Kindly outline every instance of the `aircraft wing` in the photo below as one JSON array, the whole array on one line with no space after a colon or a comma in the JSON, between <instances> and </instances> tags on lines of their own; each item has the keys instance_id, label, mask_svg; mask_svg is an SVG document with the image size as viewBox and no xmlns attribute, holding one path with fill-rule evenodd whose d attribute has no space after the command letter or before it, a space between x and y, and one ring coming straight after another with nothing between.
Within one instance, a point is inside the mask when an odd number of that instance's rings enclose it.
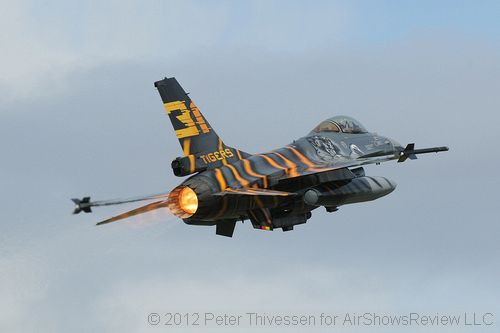
<instances>
[{"instance_id":1,"label":"aircraft wing","mask_svg":"<svg viewBox=\"0 0 500 333\"><path fill-rule=\"evenodd\" d=\"M398 160L398 162L403 162L407 159L417 159L416 154L424 154L426 153L448 151L449 147L438 147L419 149L414 149L414 144L408 144L405 149L398 154L377 155L373 156L366 155L355 159L347 159L325 164L310 164L307 168L300 170L294 170L294 172L288 172L277 179L277 183L280 184L288 183L314 175L318 175L318 177L327 177L330 179L322 179L321 182L339 180L351 179L355 177L348 168L353 168L371 164L378 164L393 160Z\"/></svg>"},{"instance_id":2,"label":"aircraft wing","mask_svg":"<svg viewBox=\"0 0 500 333\"><path fill-rule=\"evenodd\" d=\"M241 188L237 189L227 188L224 191L213 194L219 196L260 196L273 197L277 196L281 197L286 196L293 196L297 195L296 193L281 191L273 190L258 188Z\"/></svg>"},{"instance_id":3,"label":"aircraft wing","mask_svg":"<svg viewBox=\"0 0 500 333\"><path fill-rule=\"evenodd\" d=\"M339 163L345 167L352 167L365 165L370 164L377 164L388 161L394 160L398 160L398 162L403 162L407 159L417 159L417 154L436 153L450 150L447 146L440 147L436 147L419 149L415 149L415 143L411 143L406 146L406 148L400 151L399 154L377 155L365 155L353 160Z\"/></svg>"},{"instance_id":4,"label":"aircraft wing","mask_svg":"<svg viewBox=\"0 0 500 333\"><path fill-rule=\"evenodd\" d=\"M231 188L227 188L223 191L214 194L214 196L220 196L226 202L235 203L241 200L248 200L256 203L257 206L262 206L275 205L279 202L285 201L292 197L297 196L297 193L291 192L268 189L260 188L250 188L247 187L243 188L239 188L235 189Z\"/></svg>"}]
</instances>

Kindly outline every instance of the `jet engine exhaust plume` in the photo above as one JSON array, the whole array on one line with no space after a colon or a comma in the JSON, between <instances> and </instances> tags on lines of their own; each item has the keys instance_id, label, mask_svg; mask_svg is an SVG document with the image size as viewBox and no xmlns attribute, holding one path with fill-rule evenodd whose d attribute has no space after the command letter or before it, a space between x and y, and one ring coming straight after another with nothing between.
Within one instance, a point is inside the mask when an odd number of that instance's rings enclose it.
<instances>
[{"instance_id":1,"label":"jet engine exhaust plume","mask_svg":"<svg viewBox=\"0 0 500 333\"><path fill-rule=\"evenodd\" d=\"M194 190L187 186L179 186L170 193L168 200L168 206L171 212L175 215L181 218L188 218L195 214L198 208L198 199L197 195Z\"/></svg>"},{"instance_id":2,"label":"jet engine exhaust plume","mask_svg":"<svg viewBox=\"0 0 500 333\"><path fill-rule=\"evenodd\" d=\"M147 212L162 208L168 208L168 199L170 195L170 191L166 193L163 193L146 196L123 199L119 199L102 201L91 201L89 196L81 199L72 199L75 205L75 208L72 214L77 214L81 212L90 213L92 212L91 207L103 206L118 205L128 203L151 200L157 200L157 201L110 218L96 224L99 225L106 224Z\"/></svg>"},{"instance_id":3,"label":"jet engine exhaust plume","mask_svg":"<svg viewBox=\"0 0 500 333\"><path fill-rule=\"evenodd\" d=\"M157 210L161 208L168 208L170 213L181 218L188 218L195 214L198 208L198 197L194 190L187 186L180 186L168 193L164 193L155 195L125 199L102 201L90 201L90 197L86 197L81 200L72 199L76 206L74 214L78 214L80 211L91 212L91 207L98 206L102 206L115 205L133 202L149 200L161 199L148 204L112 217L95 224L98 225L102 225L121 220L141 214Z\"/></svg>"},{"instance_id":4,"label":"jet engine exhaust plume","mask_svg":"<svg viewBox=\"0 0 500 333\"><path fill-rule=\"evenodd\" d=\"M75 210L74 208L73 214L78 214L82 211L86 213L92 213L91 207L106 206L117 205L141 201L152 200L157 199L168 198L170 192L166 193L162 193L145 196L137 197L123 199L119 199L96 201L91 201L91 198L88 196L81 199L77 199L75 198L71 199L75 205Z\"/></svg>"},{"instance_id":5,"label":"jet engine exhaust plume","mask_svg":"<svg viewBox=\"0 0 500 333\"><path fill-rule=\"evenodd\" d=\"M105 220L98 223L95 225L100 225L109 223L124 219L130 217L148 212L154 210L161 208L167 207L167 203L165 199L161 201L157 201L141 207L132 210L118 215Z\"/></svg>"}]
</instances>

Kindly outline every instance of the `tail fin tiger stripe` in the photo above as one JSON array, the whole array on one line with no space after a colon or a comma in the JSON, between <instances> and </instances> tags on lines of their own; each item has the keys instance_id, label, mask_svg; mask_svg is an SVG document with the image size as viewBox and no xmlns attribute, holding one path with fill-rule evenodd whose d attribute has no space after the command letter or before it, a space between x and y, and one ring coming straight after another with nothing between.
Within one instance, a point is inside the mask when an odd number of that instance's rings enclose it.
<instances>
[{"instance_id":1,"label":"tail fin tiger stripe","mask_svg":"<svg viewBox=\"0 0 500 333\"><path fill-rule=\"evenodd\" d=\"M195 156L193 155L188 155L189 161L190 172L192 175L195 171L196 165Z\"/></svg>"},{"instance_id":2,"label":"tail fin tiger stripe","mask_svg":"<svg viewBox=\"0 0 500 333\"><path fill-rule=\"evenodd\" d=\"M212 128L207 120L175 78L166 78L154 83L160 95L163 103L185 156L190 158L185 158L182 162L183 167L189 163L189 168L179 171L176 175L187 175L187 174L205 170L209 170L233 163L250 155L225 145L223 141ZM193 158L196 163L192 163ZM190 166L194 164L194 169ZM195 157L188 157L191 155Z\"/></svg>"},{"instance_id":3,"label":"tail fin tiger stripe","mask_svg":"<svg viewBox=\"0 0 500 333\"><path fill-rule=\"evenodd\" d=\"M198 127L203 125L206 127L205 121L202 117L193 119L191 112L192 110L185 105L187 105L186 101L176 101L174 102L170 102L165 104L165 106L167 113L170 117L175 119L179 122L183 124L183 126L178 125L176 129L174 124L174 127L177 138L180 139L188 137L196 136L200 134L200 130ZM192 102L189 104L194 105Z\"/></svg>"},{"instance_id":4,"label":"tail fin tiger stripe","mask_svg":"<svg viewBox=\"0 0 500 333\"><path fill-rule=\"evenodd\" d=\"M210 130L207 125L199 110L193 102L191 102L191 108L196 119L203 133L207 133L211 131Z\"/></svg>"},{"instance_id":5,"label":"tail fin tiger stripe","mask_svg":"<svg viewBox=\"0 0 500 333\"><path fill-rule=\"evenodd\" d=\"M221 139L219 137L218 142L218 147L219 151L223 151L224 149L224 145ZM221 160L223 165L227 165L227 161L226 158L225 158Z\"/></svg>"},{"instance_id":6,"label":"tail fin tiger stripe","mask_svg":"<svg viewBox=\"0 0 500 333\"><path fill-rule=\"evenodd\" d=\"M183 146L183 152L185 156L189 156L190 154L190 148L191 140L190 138L186 138L183 142L182 144Z\"/></svg>"}]
</instances>

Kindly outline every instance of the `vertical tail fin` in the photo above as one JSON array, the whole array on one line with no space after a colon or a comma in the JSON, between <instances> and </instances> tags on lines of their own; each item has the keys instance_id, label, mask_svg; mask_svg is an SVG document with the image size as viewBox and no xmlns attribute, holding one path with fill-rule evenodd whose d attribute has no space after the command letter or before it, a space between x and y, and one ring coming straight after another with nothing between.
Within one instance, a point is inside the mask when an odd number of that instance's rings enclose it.
<instances>
[{"instance_id":1,"label":"vertical tail fin","mask_svg":"<svg viewBox=\"0 0 500 333\"><path fill-rule=\"evenodd\" d=\"M233 148L226 146L216 133L202 114L174 77L161 80L154 83L159 92L168 115L170 119L185 156L189 158L184 159L187 169L187 173L182 175L190 174L205 169L211 169L228 163L232 163L250 155Z\"/></svg>"}]
</instances>

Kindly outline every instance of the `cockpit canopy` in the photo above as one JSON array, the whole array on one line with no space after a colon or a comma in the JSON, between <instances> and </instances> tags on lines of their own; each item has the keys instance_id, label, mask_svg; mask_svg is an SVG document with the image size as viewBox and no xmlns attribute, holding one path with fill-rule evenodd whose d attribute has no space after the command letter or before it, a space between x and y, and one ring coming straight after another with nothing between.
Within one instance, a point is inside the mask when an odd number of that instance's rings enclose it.
<instances>
[{"instance_id":1,"label":"cockpit canopy","mask_svg":"<svg viewBox=\"0 0 500 333\"><path fill-rule=\"evenodd\" d=\"M350 134L354 134L367 133L367 131L362 124L358 121L350 117L346 116L336 116L326 120L322 122L316 127L312 131L317 133L322 132L340 132Z\"/></svg>"}]
</instances>

